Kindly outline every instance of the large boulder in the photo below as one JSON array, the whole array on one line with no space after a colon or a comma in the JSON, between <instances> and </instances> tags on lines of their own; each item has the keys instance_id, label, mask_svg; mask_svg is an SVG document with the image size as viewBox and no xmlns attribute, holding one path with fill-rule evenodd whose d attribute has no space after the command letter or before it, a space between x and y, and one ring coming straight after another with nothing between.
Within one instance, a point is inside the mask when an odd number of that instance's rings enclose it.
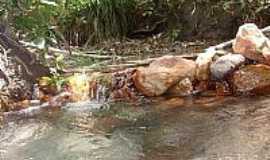
<instances>
[{"instance_id":1,"label":"large boulder","mask_svg":"<svg viewBox=\"0 0 270 160\"><path fill-rule=\"evenodd\" d=\"M149 67L144 68L142 67L138 68L136 72L134 73L133 80L136 88L142 93L147 96L158 96L163 94L171 87L181 80L185 78L189 78L192 79L194 78L195 70L196 66L194 61L189 60L178 57L170 56L165 56L160 58L159 58L149 65Z\"/></svg>"},{"instance_id":2,"label":"large boulder","mask_svg":"<svg viewBox=\"0 0 270 160\"><path fill-rule=\"evenodd\" d=\"M212 80L224 80L228 74L232 73L235 69L245 62L245 57L239 54L228 54L218 58L210 67L211 75Z\"/></svg>"},{"instance_id":3,"label":"large boulder","mask_svg":"<svg viewBox=\"0 0 270 160\"><path fill-rule=\"evenodd\" d=\"M231 81L233 87L235 92L238 93L248 93L261 94L265 94L270 93L270 67L266 65L260 64L258 65L249 65L244 67L237 71L233 73Z\"/></svg>"},{"instance_id":4,"label":"large boulder","mask_svg":"<svg viewBox=\"0 0 270 160\"><path fill-rule=\"evenodd\" d=\"M233 49L235 53L237 53L241 54L247 58L253 60L266 64L270 65L270 41L255 24L246 24L240 27L235 40L233 44Z\"/></svg>"}]
</instances>

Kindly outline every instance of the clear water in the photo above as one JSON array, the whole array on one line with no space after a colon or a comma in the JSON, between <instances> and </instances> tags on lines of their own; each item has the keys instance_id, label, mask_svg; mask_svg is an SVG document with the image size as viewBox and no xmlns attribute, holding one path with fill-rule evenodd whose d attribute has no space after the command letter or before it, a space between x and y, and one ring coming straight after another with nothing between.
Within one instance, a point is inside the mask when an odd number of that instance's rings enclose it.
<instances>
[{"instance_id":1,"label":"clear water","mask_svg":"<svg viewBox=\"0 0 270 160\"><path fill-rule=\"evenodd\" d=\"M127 104L117 104L112 106L110 110L91 110L88 104L76 105L73 109L51 110L46 110L34 115L13 119L9 119L2 130L0 130L0 160L259 160L270 159L270 97L258 97L256 98L214 98L184 99L162 99L156 100L152 104L141 106L131 106Z\"/></svg>"}]
</instances>

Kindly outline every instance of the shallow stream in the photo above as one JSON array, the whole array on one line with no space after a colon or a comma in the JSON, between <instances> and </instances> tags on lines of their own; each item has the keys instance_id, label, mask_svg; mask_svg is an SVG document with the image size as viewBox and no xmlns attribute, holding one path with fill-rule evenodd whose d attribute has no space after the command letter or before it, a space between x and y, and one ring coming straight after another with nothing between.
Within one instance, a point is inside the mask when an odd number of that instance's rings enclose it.
<instances>
[{"instance_id":1,"label":"shallow stream","mask_svg":"<svg viewBox=\"0 0 270 160\"><path fill-rule=\"evenodd\" d=\"M97 109L93 109L89 103L67 107L63 109L45 110L40 113L32 115L6 119L5 127L0 130L0 160L265 160L270 159L270 97L242 98L234 98L232 97L224 98L203 97L205 98L192 98L186 99L176 98L168 99L162 98L154 100L153 103L146 104L139 106L121 103L112 105L110 108Z\"/></svg>"}]
</instances>

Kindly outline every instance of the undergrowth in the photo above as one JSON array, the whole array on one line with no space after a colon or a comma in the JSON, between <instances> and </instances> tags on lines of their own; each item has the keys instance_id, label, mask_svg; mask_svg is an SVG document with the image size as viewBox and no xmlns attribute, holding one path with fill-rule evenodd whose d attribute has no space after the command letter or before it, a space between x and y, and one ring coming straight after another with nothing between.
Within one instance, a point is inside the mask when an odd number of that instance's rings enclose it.
<instances>
[{"instance_id":1,"label":"undergrowth","mask_svg":"<svg viewBox=\"0 0 270 160\"><path fill-rule=\"evenodd\" d=\"M188 0L26 0L22 1L14 0L0 0L0 11L1 23L7 22L13 27L21 37L37 43L41 44L45 47L48 45L62 45L65 43L69 45L75 45L86 46L110 39L121 39L140 27L150 28L158 21L166 20L167 27L160 31L166 32L173 39L180 37L186 32L195 28L195 32L204 32L199 30L201 25L206 25L210 26L221 22L225 19L232 19L231 25L238 25L247 22L254 22L261 26L265 26L270 22L269 9L270 5L269 0L196 0L192 1ZM185 26L188 20L196 19L191 26ZM204 24L202 21L206 21Z\"/></svg>"}]
</instances>

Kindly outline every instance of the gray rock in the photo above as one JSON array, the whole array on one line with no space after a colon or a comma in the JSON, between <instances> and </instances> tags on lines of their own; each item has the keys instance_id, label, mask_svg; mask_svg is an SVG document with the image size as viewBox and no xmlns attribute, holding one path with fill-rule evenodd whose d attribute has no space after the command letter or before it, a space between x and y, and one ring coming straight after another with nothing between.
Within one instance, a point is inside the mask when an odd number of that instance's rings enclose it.
<instances>
[{"instance_id":1,"label":"gray rock","mask_svg":"<svg viewBox=\"0 0 270 160\"><path fill-rule=\"evenodd\" d=\"M211 76L212 80L223 80L227 75L233 71L238 67L245 62L245 57L239 54L228 54L219 58L213 63L211 64L210 68Z\"/></svg>"}]
</instances>

